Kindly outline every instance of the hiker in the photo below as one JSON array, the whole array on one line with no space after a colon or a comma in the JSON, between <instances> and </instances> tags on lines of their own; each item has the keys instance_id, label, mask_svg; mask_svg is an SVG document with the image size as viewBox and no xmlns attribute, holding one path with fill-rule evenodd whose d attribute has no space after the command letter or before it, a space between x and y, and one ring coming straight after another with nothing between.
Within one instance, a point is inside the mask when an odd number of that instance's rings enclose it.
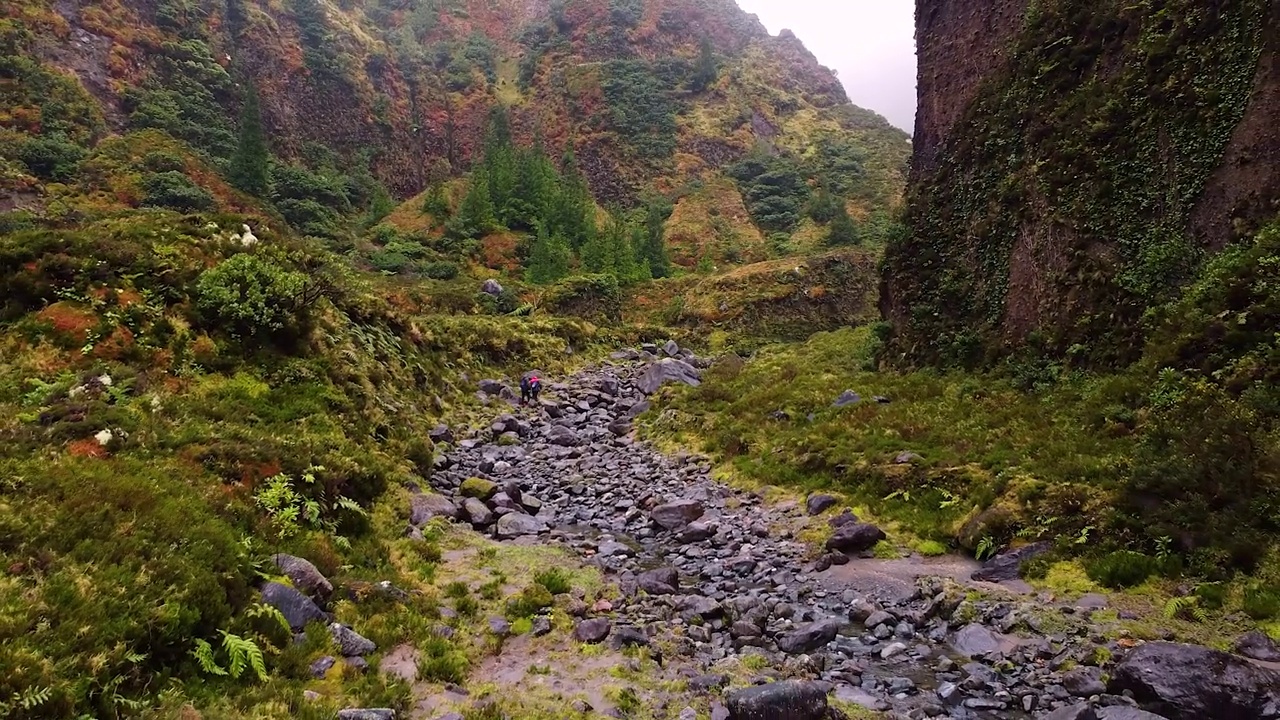
<instances>
[{"instance_id":1,"label":"hiker","mask_svg":"<svg viewBox=\"0 0 1280 720\"><path fill-rule=\"evenodd\" d=\"M541 382L536 373L530 373L523 377L521 381L521 406L530 402L537 403L541 387Z\"/></svg>"}]
</instances>

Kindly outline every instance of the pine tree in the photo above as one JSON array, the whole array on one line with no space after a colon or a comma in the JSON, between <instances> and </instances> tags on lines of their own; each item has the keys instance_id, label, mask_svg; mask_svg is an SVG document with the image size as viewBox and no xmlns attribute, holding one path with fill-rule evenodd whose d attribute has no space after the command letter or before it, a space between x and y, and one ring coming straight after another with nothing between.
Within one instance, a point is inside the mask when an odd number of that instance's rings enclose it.
<instances>
[{"instance_id":1,"label":"pine tree","mask_svg":"<svg viewBox=\"0 0 1280 720\"><path fill-rule=\"evenodd\" d=\"M268 166L269 156L262 125L258 94L253 83L246 83L246 95L240 118L240 129L237 147L231 159L228 175L232 185L245 192L258 197L264 197L267 193L269 181L269 171Z\"/></svg>"},{"instance_id":2,"label":"pine tree","mask_svg":"<svg viewBox=\"0 0 1280 720\"><path fill-rule=\"evenodd\" d=\"M715 82L718 73L712 45L709 36L704 36L701 42L699 57L690 84L690 89L696 92L701 92Z\"/></svg>"},{"instance_id":3,"label":"pine tree","mask_svg":"<svg viewBox=\"0 0 1280 720\"><path fill-rule=\"evenodd\" d=\"M578 167L572 147L566 149L562 159L559 183L550 205L548 216L549 231L564 237L575 251L581 250L595 232L594 213L594 204L585 179Z\"/></svg>"},{"instance_id":4,"label":"pine tree","mask_svg":"<svg viewBox=\"0 0 1280 720\"><path fill-rule=\"evenodd\" d=\"M827 241L827 245L840 246L860 245L861 241L861 235L858 228L851 218L843 205L839 205L829 227Z\"/></svg>"},{"instance_id":5,"label":"pine tree","mask_svg":"<svg viewBox=\"0 0 1280 720\"><path fill-rule=\"evenodd\" d=\"M538 284L548 284L567 276L572 255L568 244L562 236L548 234L545 226L540 226L538 235L533 246L526 274L529 281Z\"/></svg>"},{"instance_id":6,"label":"pine tree","mask_svg":"<svg viewBox=\"0 0 1280 720\"><path fill-rule=\"evenodd\" d=\"M817 223L829 223L834 220L842 203L836 198L824 187L819 189L811 201L808 211L811 218Z\"/></svg>"},{"instance_id":7,"label":"pine tree","mask_svg":"<svg viewBox=\"0 0 1280 720\"><path fill-rule=\"evenodd\" d=\"M467 239L476 239L483 236L495 227L496 221L487 178L482 171L473 174L468 192L459 207L458 211L450 225L450 234Z\"/></svg>"},{"instance_id":8,"label":"pine tree","mask_svg":"<svg viewBox=\"0 0 1280 720\"><path fill-rule=\"evenodd\" d=\"M673 210L671 204L664 200L655 200L650 202L646 211L645 228L641 242L638 247L638 255L644 259L648 266L649 275L653 278L669 277L671 270L670 262L665 245L665 222Z\"/></svg>"}]
</instances>

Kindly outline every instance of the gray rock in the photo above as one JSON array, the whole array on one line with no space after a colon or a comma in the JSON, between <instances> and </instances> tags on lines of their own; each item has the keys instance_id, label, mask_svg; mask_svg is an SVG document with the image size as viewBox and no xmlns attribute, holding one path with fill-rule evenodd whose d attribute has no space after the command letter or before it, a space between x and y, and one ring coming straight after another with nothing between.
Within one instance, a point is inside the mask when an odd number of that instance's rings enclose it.
<instances>
[{"instance_id":1,"label":"gray rock","mask_svg":"<svg viewBox=\"0 0 1280 720\"><path fill-rule=\"evenodd\" d=\"M677 357L680 353L680 347L674 340L670 340L663 346L662 351L669 357Z\"/></svg>"},{"instance_id":2,"label":"gray rock","mask_svg":"<svg viewBox=\"0 0 1280 720\"><path fill-rule=\"evenodd\" d=\"M478 384L480 391L488 395L499 395L512 392L502 382L491 379L482 379Z\"/></svg>"},{"instance_id":3,"label":"gray rock","mask_svg":"<svg viewBox=\"0 0 1280 720\"><path fill-rule=\"evenodd\" d=\"M674 568L664 567L647 571L639 575L637 580L639 588L652 595L666 595L677 594L679 587L679 578L678 573Z\"/></svg>"},{"instance_id":4,"label":"gray rock","mask_svg":"<svg viewBox=\"0 0 1280 720\"><path fill-rule=\"evenodd\" d=\"M503 286L496 280L491 278L484 281L481 287L481 292L495 297L501 294L504 290Z\"/></svg>"},{"instance_id":5,"label":"gray rock","mask_svg":"<svg viewBox=\"0 0 1280 720\"><path fill-rule=\"evenodd\" d=\"M880 653L880 657L887 660L905 651L907 647L904 643L898 642L894 642L882 649Z\"/></svg>"},{"instance_id":6,"label":"gray rock","mask_svg":"<svg viewBox=\"0 0 1280 720\"><path fill-rule=\"evenodd\" d=\"M547 530L548 526L540 519L521 513L513 512L500 517L495 526L495 536L500 539L510 539L526 535L536 535Z\"/></svg>"},{"instance_id":7,"label":"gray rock","mask_svg":"<svg viewBox=\"0 0 1280 720\"><path fill-rule=\"evenodd\" d=\"M261 591L261 598L264 603L278 609L295 632L303 630L308 623L314 621L327 621L327 615L309 598L293 588L276 582L269 582L264 584Z\"/></svg>"},{"instance_id":8,"label":"gray rock","mask_svg":"<svg viewBox=\"0 0 1280 720\"><path fill-rule=\"evenodd\" d=\"M1240 657L1199 646L1162 642L1151 642L1138 647L1113 669L1107 691L1113 694L1129 692L1142 708L1165 716L1173 720L1191 720L1195 718L1221 718L1225 720L1269 720L1280 717L1280 672L1258 666Z\"/></svg>"},{"instance_id":9,"label":"gray rock","mask_svg":"<svg viewBox=\"0 0 1280 720\"><path fill-rule=\"evenodd\" d=\"M544 616L536 616L532 618L531 627L531 634L535 637L541 637L547 635L552 631L552 625L550 619Z\"/></svg>"},{"instance_id":10,"label":"gray rock","mask_svg":"<svg viewBox=\"0 0 1280 720\"><path fill-rule=\"evenodd\" d=\"M826 690L815 682L788 680L731 692L725 697L731 720L823 720L828 712Z\"/></svg>"},{"instance_id":11,"label":"gray rock","mask_svg":"<svg viewBox=\"0 0 1280 720\"><path fill-rule=\"evenodd\" d=\"M788 654L798 654L810 652L821 648L835 638L841 626L839 621L832 619L824 619L797 628L777 638L778 650Z\"/></svg>"},{"instance_id":12,"label":"gray rock","mask_svg":"<svg viewBox=\"0 0 1280 720\"><path fill-rule=\"evenodd\" d=\"M505 638L511 635L511 625L506 619L499 617L491 617L488 621L488 627L491 634L500 638Z\"/></svg>"},{"instance_id":13,"label":"gray rock","mask_svg":"<svg viewBox=\"0 0 1280 720\"><path fill-rule=\"evenodd\" d=\"M336 622L329 625L329 632L339 647L342 655L347 656L363 656L373 652L376 648L375 644L352 629L348 626Z\"/></svg>"},{"instance_id":14,"label":"gray rock","mask_svg":"<svg viewBox=\"0 0 1280 720\"><path fill-rule=\"evenodd\" d=\"M309 670L313 678L319 679L323 678L326 674L336 663L336 659L332 656L324 656L311 663Z\"/></svg>"},{"instance_id":15,"label":"gray rock","mask_svg":"<svg viewBox=\"0 0 1280 720\"><path fill-rule=\"evenodd\" d=\"M701 385L700 372L691 365L683 361L672 358L664 358L649 366L636 382L636 386L646 395L652 395L662 385L668 382L679 382L692 386Z\"/></svg>"},{"instance_id":16,"label":"gray rock","mask_svg":"<svg viewBox=\"0 0 1280 720\"><path fill-rule=\"evenodd\" d=\"M468 497L463 500L463 511L468 521L474 526L480 528L486 527L492 524L495 519L494 513L480 499Z\"/></svg>"},{"instance_id":17,"label":"gray rock","mask_svg":"<svg viewBox=\"0 0 1280 720\"><path fill-rule=\"evenodd\" d=\"M442 424L434 427L428 432L428 436L431 441L438 444L443 443L452 444L456 438L448 426Z\"/></svg>"},{"instance_id":18,"label":"gray rock","mask_svg":"<svg viewBox=\"0 0 1280 720\"><path fill-rule=\"evenodd\" d=\"M682 617L687 620L700 619L706 621L721 617L724 613L724 608L716 601L710 598L701 596L686 596L676 603Z\"/></svg>"},{"instance_id":19,"label":"gray rock","mask_svg":"<svg viewBox=\"0 0 1280 720\"><path fill-rule=\"evenodd\" d=\"M573 447L579 445L581 441L577 434L572 430L566 427L559 425L554 425L548 433L548 442L553 445L564 447Z\"/></svg>"},{"instance_id":20,"label":"gray rock","mask_svg":"<svg viewBox=\"0 0 1280 720\"><path fill-rule=\"evenodd\" d=\"M894 616L889 613L882 610L876 610L864 618L863 622L865 627L869 629L875 628L881 625L886 625L895 621Z\"/></svg>"},{"instance_id":21,"label":"gray rock","mask_svg":"<svg viewBox=\"0 0 1280 720\"><path fill-rule=\"evenodd\" d=\"M703 694L722 688L729 684L729 679L728 675L722 674L699 675L689 679L686 684L689 690L696 693Z\"/></svg>"},{"instance_id":22,"label":"gray rock","mask_svg":"<svg viewBox=\"0 0 1280 720\"><path fill-rule=\"evenodd\" d=\"M845 509L839 514L828 518L828 525L834 529L846 525L853 524L859 522L858 518L851 510Z\"/></svg>"},{"instance_id":23,"label":"gray rock","mask_svg":"<svg viewBox=\"0 0 1280 720\"><path fill-rule=\"evenodd\" d=\"M705 511L701 502L691 499L683 499L654 507L650 514L652 520L659 525L668 530L678 530L701 517Z\"/></svg>"},{"instance_id":24,"label":"gray rock","mask_svg":"<svg viewBox=\"0 0 1280 720\"><path fill-rule=\"evenodd\" d=\"M1067 672L1063 676L1061 682L1064 688L1073 695L1079 697L1088 697L1101 694L1106 691L1106 685L1100 680L1101 672L1098 668L1088 667L1080 667Z\"/></svg>"},{"instance_id":25,"label":"gray rock","mask_svg":"<svg viewBox=\"0 0 1280 720\"><path fill-rule=\"evenodd\" d=\"M1098 720L1098 716L1095 710L1087 703L1080 703L1074 705L1063 707L1056 710L1041 717L1041 720Z\"/></svg>"},{"instance_id":26,"label":"gray rock","mask_svg":"<svg viewBox=\"0 0 1280 720\"><path fill-rule=\"evenodd\" d=\"M1098 720L1170 720L1163 716L1125 705L1118 705L1100 708L1097 712Z\"/></svg>"},{"instance_id":27,"label":"gray rock","mask_svg":"<svg viewBox=\"0 0 1280 720\"><path fill-rule=\"evenodd\" d=\"M316 599L322 601L328 598L333 591L333 587L329 580L310 562L302 558L285 554L277 554L272 556L272 560L285 576L287 576L296 588Z\"/></svg>"},{"instance_id":28,"label":"gray rock","mask_svg":"<svg viewBox=\"0 0 1280 720\"><path fill-rule=\"evenodd\" d=\"M459 516L459 508L449 499L433 493L414 494L410 501L411 508L410 515L410 523L415 526L422 526L435 517L443 517L456 520Z\"/></svg>"},{"instance_id":29,"label":"gray rock","mask_svg":"<svg viewBox=\"0 0 1280 720\"><path fill-rule=\"evenodd\" d=\"M642 630L636 627L623 625L613 628L610 633L610 643L616 649L632 646L647 646L651 643L648 635Z\"/></svg>"},{"instance_id":30,"label":"gray rock","mask_svg":"<svg viewBox=\"0 0 1280 720\"><path fill-rule=\"evenodd\" d=\"M710 720L731 720L731 716L729 711L724 705L716 701L712 701L710 709Z\"/></svg>"},{"instance_id":31,"label":"gray rock","mask_svg":"<svg viewBox=\"0 0 1280 720\"><path fill-rule=\"evenodd\" d=\"M709 539L715 535L719 528L715 522L695 521L690 523L678 532L676 540L682 544L687 544L699 542Z\"/></svg>"},{"instance_id":32,"label":"gray rock","mask_svg":"<svg viewBox=\"0 0 1280 720\"><path fill-rule=\"evenodd\" d=\"M821 513L837 504L838 500L834 497L828 494L812 494L806 500L806 509L809 515L813 516Z\"/></svg>"},{"instance_id":33,"label":"gray rock","mask_svg":"<svg viewBox=\"0 0 1280 720\"><path fill-rule=\"evenodd\" d=\"M965 626L958 631L953 639L952 644L956 651L969 657L975 657L997 652L1000 648L1000 641L990 630L981 624L973 623Z\"/></svg>"},{"instance_id":34,"label":"gray rock","mask_svg":"<svg viewBox=\"0 0 1280 720\"><path fill-rule=\"evenodd\" d=\"M395 720L396 716L396 712L392 709L386 708L346 708L338 711L337 716L338 720Z\"/></svg>"},{"instance_id":35,"label":"gray rock","mask_svg":"<svg viewBox=\"0 0 1280 720\"><path fill-rule=\"evenodd\" d=\"M1280 650L1275 642L1267 635L1259 631L1252 631L1240 637L1235 644L1235 651L1245 657L1266 662L1280 662Z\"/></svg>"},{"instance_id":36,"label":"gray rock","mask_svg":"<svg viewBox=\"0 0 1280 720\"><path fill-rule=\"evenodd\" d=\"M1050 542L1040 542L1013 549L1004 551L989 560L980 568L972 573L971 579L980 581L997 582L1013 580L1019 578L1019 568L1022 562L1048 551L1052 547Z\"/></svg>"},{"instance_id":37,"label":"gray rock","mask_svg":"<svg viewBox=\"0 0 1280 720\"><path fill-rule=\"evenodd\" d=\"M344 657L343 661L347 668L352 671L361 674L367 673L370 670L368 662L362 657L354 656Z\"/></svg>"},{"instance_id":38,"label":"gray rock","mask_svg":"<svg viewBox=\"0 0 1280 720\"><path fill-rule=\"evenodd\" d=\"M923 460L923 457L913 452L904 451L895 456L894 463L897 464L913 464Z\"/></svg>"},{"instance_id":39,"label":"gray rock","mask_svg":"<svg viewBox=\"0 0 1280 720\"><path fill-rule=\"evenodd\" d=\"M826 542L826 549L850 553L862 552L871 548L886 538L885 532L871 524L858 522L845 524L836 528L834 533Z\"/></svg>"},{"instance_id":40,"label":"gray rock","mask_svg":"<svg viewBox=\"0 0 1280 720\"><path fill-rule=\"evenodd\" d=\"M859 394L851 390L846 390L833 402L833 406L839 408L857 404L862 400Z\"/></svg>"},{"instance_id":41,"label":"gray rock","mask_svg":"<svg viewBox=\"0 0 1280 720\"><path fill-rule=\"evenodd\" d=\"M600 643L610 634L611 624L607 618L593 618L595 619L583 620L576 624L573 633L575 640L582 643Z\"/></svg>"}]
</instances>

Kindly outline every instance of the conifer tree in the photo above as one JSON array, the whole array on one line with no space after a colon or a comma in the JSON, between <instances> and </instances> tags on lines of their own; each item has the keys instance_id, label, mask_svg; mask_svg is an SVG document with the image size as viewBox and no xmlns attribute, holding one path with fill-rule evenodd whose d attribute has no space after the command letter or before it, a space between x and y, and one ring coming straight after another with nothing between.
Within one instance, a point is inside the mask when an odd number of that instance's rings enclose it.
<instances>
[{"instance_id":1,"label":"conifer tree","mask_svg":"<svg viewBox=\"0 0 1280 720\"><path fill-rule=\"evenodd\" d=\"M670 203L662 199L650 201L646 211L645 226L641 241L637 246L638 255L647 263L649 276L655 278L667 277L671 271L670 261L665 246L665 223L673 209Z\"/></svg>"},{"instance_id":2,"label":"conifer tree","mask_svg":"<svg viewBox=\"0 0 1280 720\"><path fill-rule=\"evenodd\" d=\"M241 111L239 136L237 146L231 160L228 175L232 185L245 192L258 197L264 197L267 193L269 181L269 156L262 125L258 94L253 83L246 83L246 92L245 101Z\"/></svg>"},{"instance_id":3,"label":"conifer tree","mask_svg":"<svg viewBox=\"0 0 1280 720\"><path fill-rule=\"evenodd\" d=\"M562 236L549 234L545 225L540 225L537 237L534 243L526 273L528 280L536 284L550 284L568 275L572 255L568 244Z\"/></svg>"},{"instance_id":4,"label":"conifer tree","mask_svg":"<svg viewBox=\"0 0 1280 720\"><path fill-rule=\"evenodd\" d=\"M699 56L690 84L690 89L696 92L701 92L715 82L718 73L712 45L709 36L704 36L701 42Z\"/></svg>"},{"instance_id":5,"label":"conifer tree","mask_svg":"<svg viewBox=\"0 0 1280 720\"><path fill-rule=\"evenodd\" d=\"M469 188L449 228L452 235L468 239L476 239L484 235L495 227L495 214L489 190L488 179L483 172L473 172Z\"/></svg>"},{"instance_id":6,"label":"conifer tree","mask_svg":"<svg viewBox=\"0 0 1280 720\"><path fill-rule=\"evenodd\" d=\"M829 227L827 241L827 245L841 246L857 245L861 243L861 235L857 227L843 205L839 205Z\"/></svg>"},{"instance_id":7,"label":"conifer tree","mask_svg":"<svg viewBox=\"0 0 1280 720\"><path fill-rule=\"evenodd\" d=\"M554 194L550 207L548 220L549 230L554 234L558 233L566 239L574 250L581 250L591 237L594 231L594 205L585 179L577 165L575 154L571 146L566 150L562 159L559 186Z\"/></svg>"}]
</instances>

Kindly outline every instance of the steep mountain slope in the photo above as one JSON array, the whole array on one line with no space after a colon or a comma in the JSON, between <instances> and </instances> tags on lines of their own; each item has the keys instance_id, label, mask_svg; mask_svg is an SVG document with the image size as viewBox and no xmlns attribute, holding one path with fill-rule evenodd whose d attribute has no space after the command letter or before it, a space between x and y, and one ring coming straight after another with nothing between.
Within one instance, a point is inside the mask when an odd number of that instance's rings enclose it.
<instances>
[{"instance_id":1,"label":"steep mountain slope","mask_svg":"<svg viewBox=\"0 0 1280 720\"><path fill-rule=\"evenodd\" d=\"M1248 235L1277 211L1280 198L1280 137L1271 121L1280 105L1280 5L1272 1L1152 3L990 0L978 3L927 0L919 4L920 96L909 203L910 238L889 250L882 308L895 327L895 349L911 360L981 363L984 358L1028 343L1055 355L1096 362L1133 360L1142 347L1144 311L1169 299L1194 276L1205 257Z\"/></svg>"},{"instance_id":2,"label":"steep mountain slope","mask_svg":"<svg viewBox=\"0 0 1280 720\"><path fill-rule=\"evenodd\" d=\"M339 178L355 211L385 205L382 188L403 199L468 168L478 152L492 105L509 105L517 143L542 142L554 158L572 143L597 201L633 205L643 194L661 192L675 200L700 194L702 184L758 146L794 157L811 185L821 185L866 212L896 203L909 150L908 138L878 116L850 105L838 81L789 32L774 38L729 0L575 0L548 2L453 0L330 2L323 0L167 0L127 4L113 0L55 3L24 0L8 6L3 51L23 64L6 72L8 87L38 73L74 97L88 125L66 141L85 148L107 133L150 126L189 143L223 170L232 163L250 94L256 94L269 150L279 159ZM18 90L0 127L21 133L13 143L64 132L41 115L41 86ZM755 229L746 215L730 215L733 226L748 234ZM309 221L286 215L297 226Z\"/></svg>"}]
</instances>

